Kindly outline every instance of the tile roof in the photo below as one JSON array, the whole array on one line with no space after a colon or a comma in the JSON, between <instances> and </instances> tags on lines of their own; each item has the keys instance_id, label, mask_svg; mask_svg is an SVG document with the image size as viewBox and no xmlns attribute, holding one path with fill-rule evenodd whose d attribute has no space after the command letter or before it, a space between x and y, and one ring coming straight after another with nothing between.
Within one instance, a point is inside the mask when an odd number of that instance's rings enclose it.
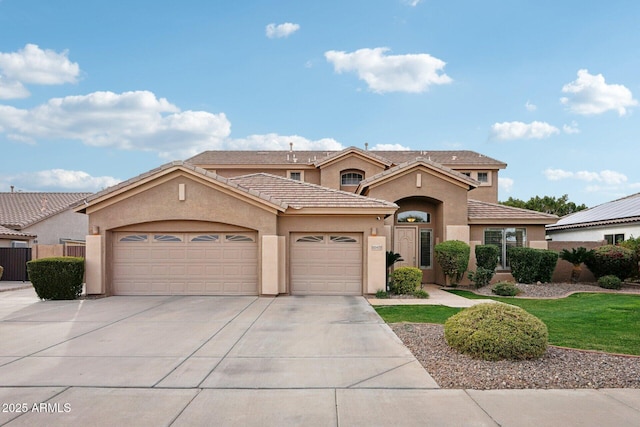
<instances>
[{"instance_id":1,"label":"tile roof","mask_svg":"<svg viewBox=\"0 0 640 427\"><path fill-rule=\"evenodd\" d=\"M555 224L546 228L551 231L555 230L614 224L632 222L640 222L640 192L632 195L605 203L588 209L564 216Z\"/></svg>"},{"instance_id":2,"label":"tile roof","mask_svg":"<svg viewBox=\"0 0 640 427\"><path fill-rule=\"evenodd\" d=\"M416 165L423 165L440 171L461 181L466 183L471 186L475 187L479 186L479 182L463 174L443 165L423 157L419 157L400 164L361 181L358 188L358 191L368 186L374 182L378 181L405 169L409 169Z\"/></svg>"},{"instance_id":3,"label":"tile roof","mask_svg":"<svg viewBox=\"0 0 640 427\"><path fill-rule=\"evenodd\" d=\"M289 206L296 209L307 208L389 208L394 209L398 207L395 203L362 196L352 193L328 188L313 184L307 183L265 173L257 173L228 179L242 187L259 191L285 203Z\"/></svg>"},{"instance_id":4,"label":"tile roof","mask_svg":"<svg viewBox=\"0 0 640 427\"><path fill-rule=\"evenodd\" d=\"M174 161L165 164L115 185L92 195L86 199L89 205L94 202L110 194L119 192L119 190L124 190L128 187L136 184L161 173L180 168L188 170L194 173L202 175L210 179L221 183L229 187L259 198L263 200L279 206L283 211L287 206L283 202L276 200L267 194L263 194L255 190L242 187L226 178L204 169L182 161ZM85 208L80 208L79 211L83 212Z\"/></svg>"},{"instance_id":5,"label":"tile roof","mask_svg":"<svg viewBox=\"0 0 640 427\"><path fill-rule=\"evenodd\" d=\"M23 233L0 225L0 237L14 237L18 238L20 237L35 238L36 236L31 234Z\"/></svg>"},{"instance_id":6,"label":"tile roof","mask_svg":"<svg viewBox=\"0 0 640 427\"><path fill-rule=\"evenodd\" d=\"M463 150L435 151L422 150L388 151L371 150L365 151L352 146L346 149L338 151L332 150L298 151L281 150L277 151L262 150L248 151L206 151L186 160L187 163L201 166L208 165L288 165L293 164L313 166L345 151L356 149L370 155L384 163L389 162L396 165L422 157L434 162L453 168L458 167L484 167L505 168L507 164L473 151Z\"/></svg>"},{"instance_id":7,"label":"tile roof","mask_svg":"<svg viewBox=\"0 0 640 427\"><path fill-rule=\"evenodd\" d=\"M508 206L470 199L468 202L468 216L470 221L492 220L539 221L547 223L553 223L559 218L555 215L550 214L524 209L516 208Z\"/></svg>"},{"instance_id":8,"label":"tile roof","mask_svg":"<svg viewBox=\"0 0 640 427\"><path fill-rule=\"evenodd\" d=\"M0 195L0 224L10 228L19 229L27 227L48 217L64 211L79 201L83 200L93 193L56 193L34 192L2 192Z\"/></svg>"}]
</instances>

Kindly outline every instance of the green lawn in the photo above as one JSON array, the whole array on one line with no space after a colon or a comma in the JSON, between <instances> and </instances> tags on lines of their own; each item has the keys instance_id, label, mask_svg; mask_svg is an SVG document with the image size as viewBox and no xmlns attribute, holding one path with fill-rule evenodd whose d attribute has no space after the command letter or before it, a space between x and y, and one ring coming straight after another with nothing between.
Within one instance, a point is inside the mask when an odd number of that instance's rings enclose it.
<instances>
[{"instance_id":1,"label":"green lawn","mask_svg":"<svg viewBox=\"0 0 640 427\"><path fill-rule=\"evenodd\" d=\"M542 320L548 327L550 344L574 348L596 350L617 353L640 355L640 296L593 293L577 293L565 298L549 300L489 297L493 299L521 307ZM376 308L377 311L386 322L444 323L447 318L459 311L459 309L437 306L389 306ZM457 290L452 292L468 298L484 298L470 292Z\"/></svg>"}]
</instances>

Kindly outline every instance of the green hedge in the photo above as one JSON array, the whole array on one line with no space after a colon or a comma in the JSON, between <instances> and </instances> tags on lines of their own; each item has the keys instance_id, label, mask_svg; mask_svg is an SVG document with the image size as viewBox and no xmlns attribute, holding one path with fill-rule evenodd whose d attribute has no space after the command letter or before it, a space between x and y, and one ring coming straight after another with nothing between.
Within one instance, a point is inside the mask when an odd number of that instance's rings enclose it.
<instances>
[{"instance_id":1,"label":"green hedge","mask_svg":"<svg viewBox=\"0 0 640 427\"><path fill-rule=\"evenodd\" d=\"M634 251L625 247L613 245L604 245L594 249L593 254L585 263L594 276L598 278L609 275L617 276L620 280L624 280L637 274L638 267Z\"/></svg>"},{"instance_id":2,"label":"green hedge","mask_svg":"<svg viewBox=\"0 0 640 427\"><path fill-rule=\"evenodd\" d=\"M464 242L456 240L448 240L435 245L434 250L436 259L446 276L450 278L452 284L457 284L463 276L468 266L470 252L470 248L468 244Z\"/></svg>"},{"instance_id":3,"label":"green hedge","mask_svg":"<svg viewBox=\"0 0 640 427\"><path fill-rule=\"evenodd\" d=\"M475 272L471 271L468 273L468 277L473 284L478 288L488 285L494 276L496 267L499 261L500 248L495 245L477 245L475 248L476 264L477 268Z\"/></svg>"},{"instance_id":4,"label":"green hedge","mask_svg":"<svg viewBox=\"0 0 640 427\"><path fill-rule=\"evenodd\" d=\"M391 276L391 283L390 288L391 292L401 295L406 295L413 294L421 284L423 273L419 268L413 267L399 267L394 270Z\"/></svg>"},{"instance_id":5,"label":"green hedge","mask_svg":"<svg viewBox=\"0 0 640 427\"><path fill-rule=\"evenodd\" d=\"M45 258L34 260L27 262L27 270L30 280L34 287L37 294L40 299L49 300L65 300L76 299L81 293L84 274L84 258L78 257L56 257L52 258Z\"/></svg>"},{"instance_id":6,"label":"green hedge","mask_svg":"<svg viewBox=\"0 0 640 427\"><path fill-rule=\"evenodd\" d=\"M534 283L538 282L546 283L551 282L552 276L558 260L558 253L550 250L538 249L523 247L509 247L508 252L509 260L512 274L515 280L520 283Z\"/></svg>"}]
</instances>

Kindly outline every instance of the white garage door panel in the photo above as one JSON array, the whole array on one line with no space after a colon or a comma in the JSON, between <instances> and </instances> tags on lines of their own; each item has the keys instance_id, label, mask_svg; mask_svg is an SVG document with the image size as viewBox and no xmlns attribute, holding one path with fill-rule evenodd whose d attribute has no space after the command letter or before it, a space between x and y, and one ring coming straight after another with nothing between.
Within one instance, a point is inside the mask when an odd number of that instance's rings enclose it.
<instances>
[{"instance_id":1,"label":"white garage door panel","mask_svg":"<svg viewBox=\"0 0 640 427\"><path fill-rule=\"evenodd\" d=\"M291 293L302 295L362 295L362 234L350 234L296 233L291 236L291 253L290 257L291 269Z\"/></svg>"},{"instance_id":2,"label":"white garage door panel","mask_svg":"<svg viewBox=\"0 0 640 427\"><path fill-rule=\"evenodd\" d=\"M204 295L258 295L258 256L257 235L253 233L232 234L214 233L203 235L188 233L159 234L151 233L115 233L114 248L113 286L115 295L164 295L181 294Z\"/></svg>"}]
</instances>

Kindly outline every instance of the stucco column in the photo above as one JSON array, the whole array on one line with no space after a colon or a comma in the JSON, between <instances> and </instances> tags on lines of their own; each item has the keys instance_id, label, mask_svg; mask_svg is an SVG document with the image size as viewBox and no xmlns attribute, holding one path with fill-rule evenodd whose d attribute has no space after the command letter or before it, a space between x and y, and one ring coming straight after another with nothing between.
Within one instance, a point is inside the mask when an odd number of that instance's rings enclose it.
<instances>
[{"instance_id":1,"label":"stucco column","mask_svg":"<svg viewBox=\"0 0 640 427\"><path fill-rule=\"evenodd\" d=\"M277 295L279 286L279 241L278 236L269 235L267 236L262 236L261 284L260 295Z\"/></svg>"},{"instance_id":2,"label":"stucco column","mask_svg":"<svg viewBox=\"0 0 640 427\"><path fill-rule=\"evenodd\" d=\"M531 248L540 249L548 249L548 242L546 241L530 241L529 243L529 247Z\"/></svg>"},{"instance_id":3,"label":"stucco column","mask_svg":"<svg viewBox=\"0 0 640 427\"><path fill-rule=\"evenodd\" d=\"M446 225L446 235L444 240L456 240L464 242L468 244L470 240L470 227L466 225Z\"/></svg>"},{"instance_id":4,"label":"stucco column","mask_svg":"<svg viewBox=\"0 0 640 427\"><path fill-rule=\"evenodd\" d=\"M379 290L386 290L386 285L385 281L386 275L386 240L385 236L367 236L367 281L366 294L374 294Z\"/></svg>"},{"instance_id":5,"label":"stucco column","mask_svg":"<svg viewBox=\"0 0 640 427\"><path fill-rule=\"evenodd\" d=\"M98 235L86 235L85 272L86 294L88 295L105 294L103 279L102 241L104 236Z\"/></svg>"}]
</instances>

